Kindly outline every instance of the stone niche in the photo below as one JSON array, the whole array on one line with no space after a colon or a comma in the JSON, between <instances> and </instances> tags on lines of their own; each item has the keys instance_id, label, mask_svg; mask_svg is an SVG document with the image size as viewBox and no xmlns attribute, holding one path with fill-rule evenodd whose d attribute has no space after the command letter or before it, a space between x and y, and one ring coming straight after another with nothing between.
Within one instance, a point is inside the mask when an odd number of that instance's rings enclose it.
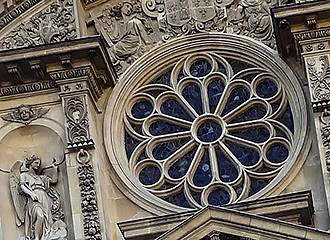
<instances>
[{"instance_id":1,"label":"stone niche","mask_svg":"<svg viewBox=\"0 0 330 240\"><path fill-rule=\"evenodd\" d=\"M9 182L10 170L15 162L18 160L24 161L25 158L35 154L42 158L41 168L45 168L49 167L53 164L53 158L56 158L57 163L62 163L59 167L58 183L54 186L60 197L59 211L64 211L64 181L65 169L63 160L64 154L64 145L60 136L49 128L37 125L30 125L26 126L20 127L13 129L6 134L0 134L0 150L1 154L0 165L0 185L3 186L1 194L0 215L0 240L7 239L13 239L24 240L24 224L19 227L15 224L15 211L10 191ZM42 174L49 175L51 170L47 169L43 170ZM24 171L25 166L23 166L21 171ZM0 131L3 133L3 127Z\"/></svg>"}]
</instances>

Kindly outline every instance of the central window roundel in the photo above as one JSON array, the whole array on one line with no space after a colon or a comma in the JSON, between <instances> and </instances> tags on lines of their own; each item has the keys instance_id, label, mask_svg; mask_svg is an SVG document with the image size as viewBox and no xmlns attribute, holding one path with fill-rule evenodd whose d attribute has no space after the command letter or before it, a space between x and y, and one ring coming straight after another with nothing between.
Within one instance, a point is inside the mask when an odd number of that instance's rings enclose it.
<instances>
[{"instance_id":1,"label":"central window roundel","mask_svg":"<svg viewBox=\"0 0 330 240\"><path fill-rule=\"evenodd\" d=\"M113 91L108 103L104 126L105 145L118 187L133 201L148 210L159 214L179 212L187 208L201 208L207 205L221 206L246 200L255 199L272 194L279 194L290 182L303 162L305 154L308 150L307 144L306 105L300 85L294 74L275 52L262 45L247 38L226 34L212 33L183 37L161 45L139 59L123 74Z\"/></svg>"},{"instance_id":2,"label":"central window roundel","mask_svg":"<svg viewBox=\"0 0 330 240\"><path fill-rule=\"evenodd\" d=\"M181 60L173 67L153 79L142 88L138 89L131 98L127 111L125 122L126 135L125 140L126 152L131 168L139 182L151 192L169 202L182 207L193 208L210 204L219 206L252 196L267 186L277 174L290 155L294 128L291 109L281 84L269 71L263 70L243 61L222 57L216 54L194 54Z\"/></svg>"}]
</instances>

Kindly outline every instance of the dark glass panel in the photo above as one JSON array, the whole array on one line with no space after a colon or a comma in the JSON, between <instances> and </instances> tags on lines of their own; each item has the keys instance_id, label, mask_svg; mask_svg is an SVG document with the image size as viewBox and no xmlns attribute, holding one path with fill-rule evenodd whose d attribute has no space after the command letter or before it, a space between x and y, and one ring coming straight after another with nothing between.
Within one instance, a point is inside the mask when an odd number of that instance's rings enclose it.
<instances>
[{"instance_id":1,"label":"dark glass panel","mask_svg":"<svg viewBox=\"0 0 330 240\"><path fill-rule=\"evenodd\" d=\"M222 115L223 116L228 113L230 112L248 100L250 96L250 94L249 90L244 87L240 86L239 87L235 87L231 92L228 98L224 109Z\"/></svg>"},{"instance_id":2,"label":"dark glass panel","mask_svg":"<svg viewBox=\"0 0 330 240\"><path fill-rule=\"evenodd\" d=\"M254 66L250 64L234 59L228 58L226 59L231 66L234 72L234 74L235 74L241 71L249 68L253 68Z\"/></svg>"},{"instance_id":3,"label":"dark glass panel","mask_svg":"<svg viewBox=\"0 0 330 240\"><path fill-rule=\"evenodd\" d=\"M200 206L201 204L201 192L191 191L193 190L190 191L193 198Z\"/></svg>"},{"instance_id":4,"label":"dark glass panel","mask_svg":"<svg viewBox=\"0 0 330 240\"><path fill-rule=\"evenodd\" d=\"M196 151L196 148L194 148L194 149L190 151L182 157L176 161L170 166L169 171L169 176L170 176L175 179L177 179L183 177L187 172L195 155Z\"/></svg>"},{"instance_id":5,"label":"dark glass panel","mask_svg":"<svg viewBox=\"0 0 330 240\"><path fill-rule=\"evenodd\" d=\"M165 100L161 105L160 109L162 113L185 120L192 121L192 119L191 117L181 104L176 100L174 99L167 99L169 100Z\"/></svg>"},{"instance_id":6,"label":"dark glass panel","mask_svg":"<svg viewBox=\"0 0 330 240\"><path fill-rule=\"evenodd\" d=\"M278 120L286 126L287 126L289 130L293 133L294 131L294 124L293 117L291 109L289 105L288 104L284 112L279 118Z\"/></svg>"},{"instance_id":7,"label":"dark glass panel","mask_svg":"<svg viewBox=\"0 0 330 240\"><path fill-rule=\"evenodd\" d=\"M182 69L181 69L178 74L177 78L177 82L178 82L184 78L185 76Z\"/></svg>"},{"instance_id":8,"label":"dark glass panel","mask_svg":"<svg viewBox=\"0 0 330 240\"><path fill-rule=\"evenodd\" d=\"M276 84L273 80L269 79L266 79L259 82L256 87L256 92L259 97L264 98L269 98L273 96L275 96L278 91L278 88Z\"/></svg>"},{"instance_id":9,"label":"dark glass panel","mask_svg":"<svg viewBox=\"0 0 330 240\"><path fill-rule=\"evenodd\" d=\"M239 145L230 141L225 141L225 144L238 160L245 166L252 166L256 164L259 160L260 156L258 152L258 151L253 148L242 145Z\"/></svg>"},{"instance_id":10,"label":"dark glass panel","mask_svg":"<svg viewBox=\"0 0 330 240\"><path fill-rule=\"evenodd\" d=\"M222 132L222 128L218 122L211 120L207 120L201 124L198 128L197 131L197 135L200 140L204 142L212 142L216 140L221 136Z\"/></svg>"},{"instance_id":11,"label":"dark glass panel","mask_svg":"<svg viewBox=\"0 0 330 240\"><path fill-rule=\"evenodd\" d=\"M132 114L135 118L140 119L142 119L148 116L152 113L153 109L153 105L150 100L145 99L143 99L138 101L133 105L132 110Z\"/></svg>"},{"instance_id":12,"label":"dark glass panel","mask_svg":"<svg viewBox=\"0 0 330 240\"><path fill-rule=\"evenodd\" d=\"M284 161L288 158L289 154L289 150L288 149L284 144L276 142L269 147L266 153L266 156L269 161L275 163L280 163Z\"/></svg>"},{"instance_id":13,"label":"dark glass panel","mask_svg":"<svg viewBox=\"0 0 330 240\"><path fill-rule=\"evenodd\" d=\"M142 142L134 138L126 131L125 132L125 148L128 160L129 160L132 154L135 149L135 148Z\"/></svg>"},{"instance_id":14,"label":"dark glass panel","mask_svg":"<svg viewBox=\"0 0 330 240\"><path fill-rule=\"evenodd\" d=\"M169 202L178 206L187 208L191 208L189 203L184 194L183 191L180 191L180 192L173 195L168 196L163 199L168 202Z\"/></svg>"},{"instance_id":15,"label":"dark glass panel","mask_svg":"<svg viewBox=\"0 0 330 240\"><path fill-rule=\"evenodd\" d=\"M191 64L190 68L190 72L192 76L197 77L203 77L210 73L212 69L212 67L210 63L205 59L198 59Z\"/></svg>"},{"instance_id":16,"label":"dark glass panel","mask_svg":"<svg viewBox=\"0 0 330 240\"><path fill-rule=\"evenodd\" d=\"M151 185L155 183L159 180L161 176L161 172L160 172L159 168L153 165L150 165L143 168L139 175L139 179L142 184L147 185Z\"/></svg>"},{"instance_id":17,"label":"dark glass panel","mask_svg":"<svg viewBox=\"0 0 330 240\"><path fill-rule=\"evenodd\" d=\"M279 128L278 127L274 127L276 131L276 135L277 137L281 137L287 139L288 139L288 137L286 133Z\"/></svg>"},{"instance_id":18,"label":"dark glass panel","mask_svg":"<svg viewBox=\"0 0 330 240\"><path fill-rule=\"evenodd\" d=\"M207 87L209 102L210 111L213 112L214 112L223 93L225 86L223 82L219 79L216 79L209 83L208 87Z\"/></svg>"},{"instance_id":19,"label":"dark glass panel","mask_svg":"<svg viewBox=\"0 0 330 240\"><path fill-rule=\"evenodd\" d=\"M183 138L181 139L168 141L168 142L161 143L154 148L152 152L155 159L159 160L163 160L170 156L171 155L177 150L185 144L191 139L189 138Z\"/></svg>"},{"instance_id":20,"label":"dark glass panel","mask_svg":"<svg viewBox=\"0 0 330 240\"><path fill-rule=\"evenodd\" d=\"M228 192L226 190L222 189L215 189L209 194L208 198L208 202L210 205L219 206L226 204L228 204L230 200L230 196Z\"/></svg>"},{"instance_id":21,"label":"dark glass panel","mask_svg":"<svg viewBox=\"0 0 330 240\"><path fill-rule=\"evenodd\" d=\"M261 119L266 115L267 111L264 105L260 104L254 104L251 106L242 113L241 113L229 122L231 123L235 123L249 121Z\"/></svg>"},{"instance_id":22,"label":"dark glass panel","mask_svg":"<svg viewBox=\"0 0 330 240\"><path fill-rule=\"evenodd\" d=\"M249 196L251 196L258 192L268 185L271 181L273 179L261 179L251 178L250 176L251 182L251 186L249 194Z\"/></svg>"},{"instance_id":23,"label":"dark glass panel","mask_svg":"<svg viewBox=\"0 0 330 240\"><path fill-rule=\"evenodd\" d=\"M259 127L253 127L237 130L233 130L229 131L229 134L243 139L251 141L257 143L262 143L268 140L270 136L270 133L268 129L267 128L258 126Z\"/></svg>"},{"instance_id":24,"label":"dark glass panel","mask_svg":"<svg viewBox=\"0 0 330 240\"><path fill-rule=\"evenodd\" d=\"M238 171L236 167L234 165L222 151L218 146L215 150L216 150L216 154L217 160L218 170L220 178L223 182L230 182L235 180L238 176Z\"/></svg>"},{"instance_id":25,"label":"dark glass panel","mask_svg":"<svg viewBox=\"0 0 330 240\"><path fill-rule=\"evenodd\" d=\"M171 123L161 120L158 120L154 122L149 126L149 130L152 135L157 136L167 134L175 133L180 132L187 131L190 129L182 127L175 124Z\"/></svg>"},{"instance_id":26,"label":"dark glass panel","mask_svg":"<svg viewBox=\"0 0 330 240\"><path fill-rule=\"evenodd\" d=\"M165 181L163 185L158 189L161 190L167 190L175 187L176 185L173 184L167 181Z\"/></svg>"},{"instance_id":27,"label":"dark glass panel","mask_svg":"<svg viewBox=\"0 0 330 240\"><path fill-rule=\"evenodd\" d=\"M182 95L187 101L194 109L197 113L201 115L203 112L203 106L202 102L201 91L199 85L195 83L192 83L186 86L185 86L182 92Z\"/></svg>"},{"instance_id":28,"label":"dark glass panel","mask_svg":"<svg viewBox=\"0 0 330 240\"><path fill-rule=\"evenodd\" d=\"M196 186L200 187L205 186L211 182L212 178L211 167L210 163L209 154L208 150L206 149L202 158L193 177L193 182Z\"/></svg>"},{"instance_id":29,"label":"dark glass panel","mask_svg":"<svg viewBox=\"0 0 330 240\"><path fill-rule=\"evenodd\" d=\"M170 83L171 71L173 70L170 70L160 76L156 79L151 82L152 83L157 84L161 84L170 86L171 85Z\"/></svg>"}]
</instances>

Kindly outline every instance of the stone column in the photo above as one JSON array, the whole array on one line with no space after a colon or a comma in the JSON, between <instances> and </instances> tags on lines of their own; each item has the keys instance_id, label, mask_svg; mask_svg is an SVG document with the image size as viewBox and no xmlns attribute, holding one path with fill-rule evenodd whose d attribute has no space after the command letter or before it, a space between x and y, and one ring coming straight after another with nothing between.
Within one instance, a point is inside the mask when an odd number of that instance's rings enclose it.
<instances>
[{"instance_id":1,"label":"stone column","mask_svg":"<svg viewBox=\"0 0 330 240\"><path fill-rule=\"evenodd\" d=\"M102 209L97 201L100 196L95 171L96 160L99 154L95 151L95 141L96 137L95 124L91 120L97 112L97 102L102 93L101 81L98 77L92 65L87 65L73 68L69 59L61 63L66 68L49 72L51 78L57 83L60 88L60 97L62 102L65 119L64 118L66 132L67 146L69 153L67 156L68 188L70 195L70 205L73 217L74 239L77 240L83 239L90 240L96 240L105 239L102 233L103 230L101 225L102 219Z\"/></svg>"}]
</instances>

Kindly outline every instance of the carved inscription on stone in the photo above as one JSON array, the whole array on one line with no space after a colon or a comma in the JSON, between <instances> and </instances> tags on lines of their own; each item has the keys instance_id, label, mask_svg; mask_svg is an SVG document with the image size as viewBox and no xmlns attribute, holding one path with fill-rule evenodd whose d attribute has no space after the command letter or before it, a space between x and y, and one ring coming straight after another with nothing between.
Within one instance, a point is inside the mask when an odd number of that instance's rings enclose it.
<instances>
[{"instance_id":1,"label":"carved inscription on stone","mask_svg":"<svg viewBox=\"0 0 330 240\"><path fill-rule=\"evenodd\" d=\"M16 213L16 222L17 226L25 225L25 239L30 240L67 240L67 235L66 224L63 222L64 216L60 201L60 197L57 191L51 185L57 184L58 174L57 166L54 161L52 176L46 175L43 174L41 168L41 158L33 154L31 157L25 159L25 169L23 172L24 163L21 161L17 161L12 167L9 174L9 179L10 191L14 208Z\"/></svg>"},{"instance_id":2,"label":"carved inscription on stone","mask_svg":"<svg viewBox=\"0 0 330 240\"><path fill-rule=\"evenodd\" d=\"M109 43L112 60L116 67L116 71L120 74L132 63L144 53L148 51L153 47L174 38L195 33L210 32L221 32L232 33L251 37L262 42L272 48L276 49L275 39L272 24L270 11L266 0L224 0L220 1L214 0L146 0L138 1L132 0L113 5L106 4L100 13L94 17L98 31L104 34Z\"/></svg>"},{"instance_id":3,"label":"carved inscription on stone","mask_svg":"<svg viewBox=\"0 0 330 240\"><path fill-rule=\"evenodd\" d=\"M99 219L97 201L96 196L94 171L90 161L91 155L85 150L81 149L77 154L77 160L79 163L78 172L79 184L81 195L81 207L84 219L83 220L85 240L101 240L102 238Z\"/></svg>"},{"instance_id":4,"label":"carved inscription on stone","mask_svg":"<svg viewBox=\"0 0 330 240\"><path fill-rule=\"evenodd\" d=\"M32 17L29 21L22 23L9 32L5 37L0 40L0 50L10 49L22 47L28 47L43 44L65 41L73 40L77 37L74 13L73 0L57 0L44 10L38 13Z\"/></svg>"},{"instance_id":5,"label":"carved inscription on stone","mask_svg":"<svg viewBox=\"0 0 330 240\"><path fill-rule=\"evenodd\" d=\"M48 113L49 109L47 108L33 108L32 106L26 105L21 105L11 112L5 115L1 116L2 119L6 121L12 122L16 122L21 123L27 125L31 123L33 121L41 117L47 113Z\"/></svg>"}]
</instances>

